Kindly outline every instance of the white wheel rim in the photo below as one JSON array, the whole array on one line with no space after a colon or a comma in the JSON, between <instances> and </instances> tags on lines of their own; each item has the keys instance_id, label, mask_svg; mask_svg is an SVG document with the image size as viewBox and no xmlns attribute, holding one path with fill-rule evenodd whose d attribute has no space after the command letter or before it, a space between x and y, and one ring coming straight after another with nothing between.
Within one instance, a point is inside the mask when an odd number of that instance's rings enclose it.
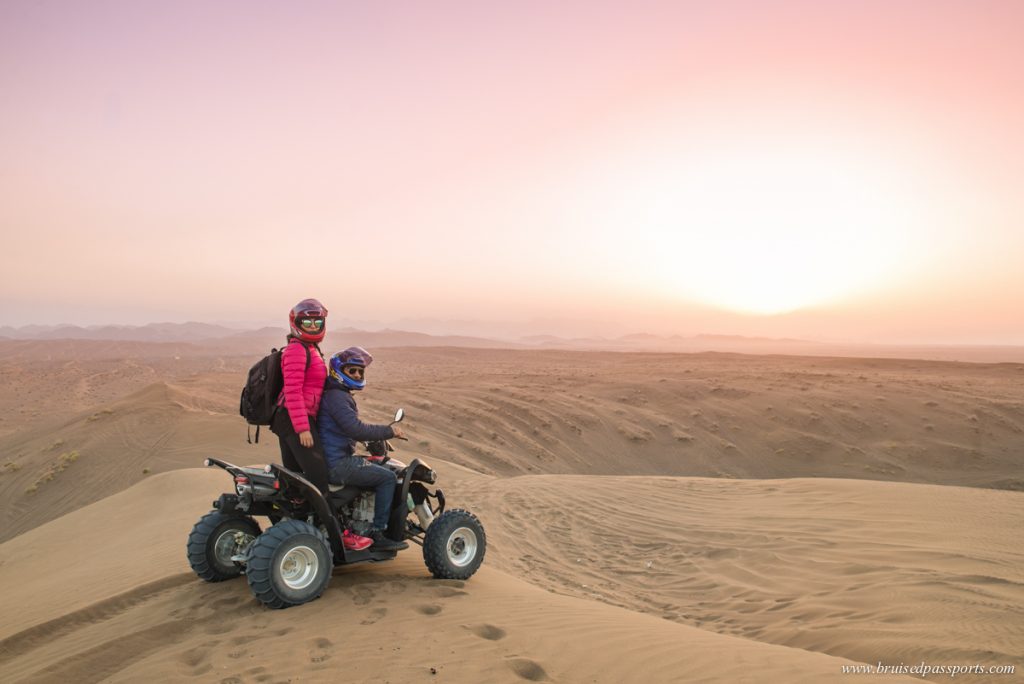
<instances>
[{"instance_id":1,"label":"white wheel rim","mask_svg":"<svg viewBox=\"0 0 1024 684\"><path fill-rule=\"evenodd\" d=\"M314 582L319 566L319 560L314 550L307 546L297 546L286 553L282 558L279 564L279 571L282 581L289 589L296 590L304 589Z\"/></svg>"},{"instance_id":2,"label":"white wheel rim","mask_svg":"<svg viewBox=\"0 0 1024 684\"><path fill-rule=\"evenodd\" d=\"M229 566L233 564L232 557L238 554L239 551L252 541L255 537L247 532L237 529L228 529L221 533L214 542L214 554L218 562L225 566Z\"/></svg>"},{"instance_id":3,"label":"white wheel rim","mask_svg":"<svg viewBox=\"0 0 1024 684\"><path fill-rule=\"evenodd\" d=\"M472 562L477 553L478 541L475 531L467 527L461 527L453 531L447 541L446 548L449 561L454 565L458 567L463 567Z\"/></svg>"}]
</instances>

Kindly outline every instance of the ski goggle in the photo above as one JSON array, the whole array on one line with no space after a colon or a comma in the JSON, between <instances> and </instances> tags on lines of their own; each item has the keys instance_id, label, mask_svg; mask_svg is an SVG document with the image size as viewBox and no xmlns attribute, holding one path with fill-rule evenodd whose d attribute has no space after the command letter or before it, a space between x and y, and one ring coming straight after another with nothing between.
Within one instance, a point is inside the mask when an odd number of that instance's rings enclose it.
<instances>
[{"instance_id":1,"label":"ski goggle","mask_svg":"<svg viewBox=\"0 0 1024 684\"><path fill-rule=\"evenodd\" d=\"M347 366L343 368L343 372L351 377L358 378L363 378L365 375L365 368L358 366Z\"/></svg>"},{"instance_id":2,"label":"ski goggle","mask_svg":"<svg viewBox=\"0 0 1024 684\"><path fill-rule=\"evenodd\" d=\"M307 329L313 329L318 330L322 329L325 322L323 318L303 318L299 320L300 327Z\"/></svg>"}]
</instances>

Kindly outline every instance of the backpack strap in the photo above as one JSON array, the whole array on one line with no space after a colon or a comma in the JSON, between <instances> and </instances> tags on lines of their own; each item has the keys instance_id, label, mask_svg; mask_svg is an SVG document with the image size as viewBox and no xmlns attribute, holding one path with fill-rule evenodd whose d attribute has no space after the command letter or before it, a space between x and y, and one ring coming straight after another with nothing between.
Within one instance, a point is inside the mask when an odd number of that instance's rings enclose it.
<instances>
[{"instance_id":1,"label":"backpack strap","mask_svg":"<svg viewBox=\"0 0 1024 684\"><path fill-rule=\"evenodd\" d=\"M307 371L311 363L311 357L310 346L298 339L293 337L293 339L299 342L303 347L305 351L306 357L306 363L305 367ZM318 354L323 361L323 354L316 342L311 345L317 350Z\"/></svg>"}]
</instances>

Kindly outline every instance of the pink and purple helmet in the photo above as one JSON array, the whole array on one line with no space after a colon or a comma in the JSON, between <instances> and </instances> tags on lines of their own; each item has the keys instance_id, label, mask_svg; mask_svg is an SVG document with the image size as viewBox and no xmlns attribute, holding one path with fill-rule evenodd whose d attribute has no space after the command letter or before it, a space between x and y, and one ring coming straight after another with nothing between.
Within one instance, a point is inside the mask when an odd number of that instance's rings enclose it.
<instances>
[{"instance_id":1,"label":"pink and purple helmet","mask_svg":"<svg viewBox=\"0 0 1024 684\"><path fill-rule=\"evenodd\" d=\"M289 313L289 324L293 336L305 342L318 343L323 340L326 330L326 318L329 311L318 300L310 298L300 301ZM305 327L300 323L304 319L308 319L312 323L311 327Z\"/></svg>"}]
</instances>

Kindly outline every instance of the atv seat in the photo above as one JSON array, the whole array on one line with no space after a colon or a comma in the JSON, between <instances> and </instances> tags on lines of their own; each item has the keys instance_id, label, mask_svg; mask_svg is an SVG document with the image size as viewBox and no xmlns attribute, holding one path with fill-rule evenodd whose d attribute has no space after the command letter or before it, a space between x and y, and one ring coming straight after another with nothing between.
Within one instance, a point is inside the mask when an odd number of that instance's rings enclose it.
<instances>
[{"instance_id":1,"label":"atv seat","mask_svg":"<svg viewBox=\"0 0 1024 684\"><path fill-rule=\"evenodd\" d=\"M359 493L365 489L354 485L337 485L329 484L330 494L330 501L336 508L347 505L352 502Z\"/></svg>"}]
</instances>

